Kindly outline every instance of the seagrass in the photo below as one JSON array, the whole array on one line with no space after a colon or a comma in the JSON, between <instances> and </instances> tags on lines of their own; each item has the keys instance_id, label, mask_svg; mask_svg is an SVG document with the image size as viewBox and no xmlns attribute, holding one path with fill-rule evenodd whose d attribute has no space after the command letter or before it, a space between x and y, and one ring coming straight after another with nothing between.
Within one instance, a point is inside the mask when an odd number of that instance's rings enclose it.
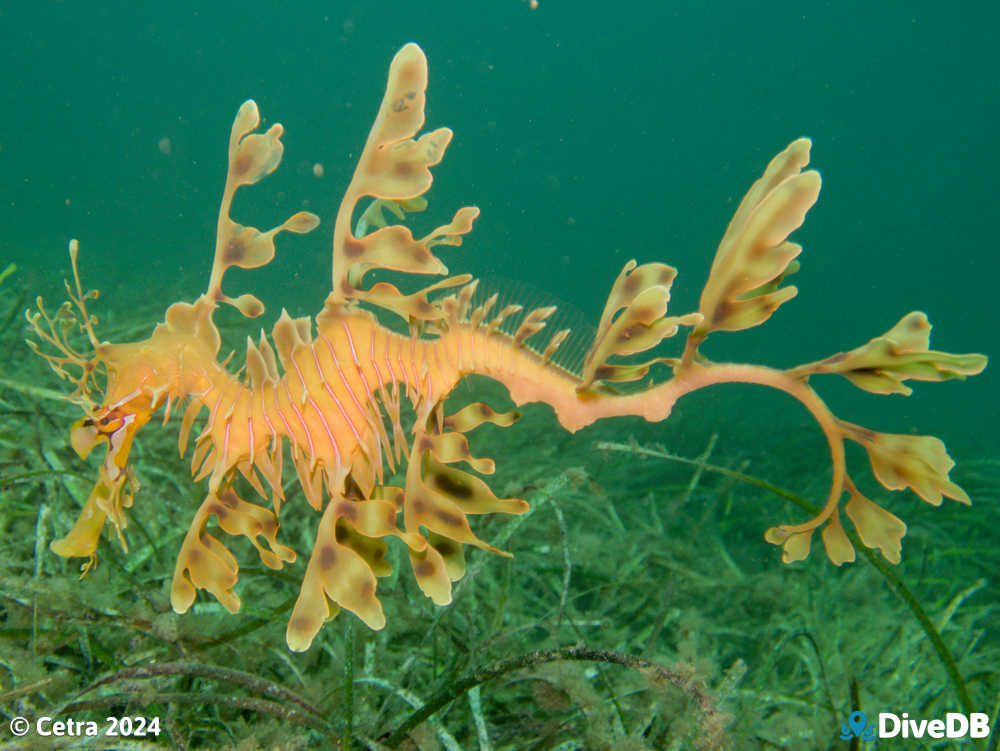
<instances>
[{"instance_id":1,"label":"seagrass","mask_svg":"<svg viewBox=\"0 0 1000 751\"><path fill-rule=\"evenodd\" d=\"M559 351L570 331L544 332L555 307L497 306L498 296L476 297L477 281L467 274L451 275L434 248L460 245L480 212L477 207L460 207L449 222L416 239L404 223L407 213L425 209L432 168L442 160L453 133L445 127L422 134L428 66L420 47L408 43L392 60L383 101L334 220L331 291L315 320L281 313L270 332L246 343L245 365L236 371L218 357L222 341L212 316L222 302L253 319L265 308L252 293L230 298L221 287L228 267L255 268L271 262L280 232L310 233L320 218L302 211L268 231L240 224L229 215L234 193L275 171L283 155L281 124L257 133L261 117L253 100L242 104L233 123L211 275L206 291L193 302L174 302L148 340L116 344L99 341L77 270L78 242L69 243L74 285L66 284L70 300L52 315L39 302L27 316L42 344L28 343L76 387L70 396L85 412L70 430L70 443L82 458L100 444L106 448L95 485L74 527L50 547L61 556L85 558L84 573L94 565L102 529L109 521L122 547L137 485L128 456L138 431L162 409L164 425L172 409L185 409L177 444L183 456L198 422L190 466L196 482L207 480L207 492L179 549L170 598L176 612L186 612L204 589L231 612L239 611L237 560L210 529L249 538L266 566L279 570L298 554L278 540L285 465L291 463L308 504L320 514L315 540L285 636L291 650L307 650L324 623L344 607L376 630L386 623L376 592L378 578L390 573L385 537L398 537L407 548L417 584L437 605L450 603L452 583L464 575L464 545L507 555L475 535L467 517L480 514L521 514L529 507L521 498L498 498L480 476L493 473L493 459L473 457L466 435L484 422L510 427L519 412L499 413L479 402L447 415L446 399L465 376L481 373L505 385L515 403L548 403L563 427L573 432L599 420L628 414L663 421L681 396L716 383L739 382L770 386L798 399L812 414L830 445L832 484L823 511L807 522L771 527L764 537L783 548L784 562L803 559L818 528L828 557L839 566L856 554L840 523L841 507L865 544L898 563L906 524L858 491L846 470L844 440L864 446L878 480L889 489L910 488L931 504L970 498L947 476L954 463L937 437L877 433L835 417L809 384L811 376L834 372L869 392L910 394L906 380L939 381L976 374L987 365L982 354L956 355L930 350L927 316L912 311L886 333L853 350L784 371L754 364L712 363L698 349L709 334L759 326L797 291L783 280L797 268L800 246L788 240L818 197L821 177L808 167L811 142L800 137L774 158L743 199L722 239L696 312L666 315L675 269L663 263L627 263L613 285L594 337L578 371L560 365ZM386 280L366 286L365 275L373 269L442 278L409 294ZM681 356L633 360L683 328L689 330ZM240 475L270 507L242 499L233 486ZM399 333L382 322L381 313L405 320L409 333ZM69 341L77 328L87 336L88 351L81 351ZM647 376L653 367L672 374L654 386ZM396 470L406 470L402 488L385 483ZM352 228L352 220L363 199L371 199ZM413 406L413 422L403 420L405 402ZM638 381L626 392L610 384Z\"/></svg>"}]
</instances>

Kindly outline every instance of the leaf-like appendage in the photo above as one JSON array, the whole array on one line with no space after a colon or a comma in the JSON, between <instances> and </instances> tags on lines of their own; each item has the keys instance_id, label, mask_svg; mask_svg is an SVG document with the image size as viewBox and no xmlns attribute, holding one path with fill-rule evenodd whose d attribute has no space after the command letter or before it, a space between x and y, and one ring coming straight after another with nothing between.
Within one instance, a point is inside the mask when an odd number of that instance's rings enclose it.
<instances>
[{"instance_id":1,"label":"leaf-like appendage","mask_svg":"<svg viewBox=\"0 0 1000 751\"><path fill-rule=\"evenodd\" d=\"M615 282L604 309L597 334L584 362L580 389L589 388L597 379L616 382L636 380L646 375L650 366L660 359L638 364L614 364L607 361L614 356L625 356L646 351L656 346L664 339L675 335L680 325L696 325L702 321L701 314L695 313L677 317L666 317L666 311L670 296L670 287L676 274L676 269L661 263L651 263L637 266L634 260L627 263Z\"/></svg>"},{"instance_id":2,"label":"leaf-like appendage","mask_svg":"<svg viewBox=\"0 0 1000 751\"><path fill-rule=\"evenodd\" d=\"M503 427L508 427L521 417L521 413L516 410L504 413L497 413L484 403L477 402L470 404L444 419L444 426L462 433L467 432L486 422Z\"/></svg>"},{"instance_id":3,"label":"leaf-like appendage","mask_svg":"<svg viewBox=\"0 0 1000 751\"><path fill-rule=\"evenodd\" d=\"M828 557L836 566L855 561L855 551L841 524L838 511L835 510L824 526L821 534L823 543Z\"/></svg>"},{"instance_id":4,"label":"leaf-like appendage","mask_svg":"<svg viewBox=\"0 0 1000 751\"><path fill-rule=\"evenodd\" d=\"M421 527L428 530L426 550L411 545L410 555L414 573L421 590L437 604L448 604L451 600L451 583L465 571L460 545L469 543L487 551L506 556L510 555L478 538L472 530L467 519L469 515L498 513L521 514L528 510L528 504L522 499L497 497L485 482L470 473L446 465L463 460L478 471L490 474L493 470L493 460L472 457L465 436L456 431L439 434L422 433L415 437L407 471L403 509L405 530L416 535ZM485 420L500 425L513 423L513 415L498 415L482 405L471 406L449 419L452 424L477 425Z\"/></svg>"},{"instance_id":5,"label":"leaf-like appendage","mask_svg":"<svg viewBox=\"0 0 1000 751\"><path fill-rule=\"evenodd\" d=\"M809 162L810 140L803 138L795 141L771 161L762 177L755 182L742 200L719 245L699 306L704 320L694 333L700 339L712 331L723 330L733 331L753 327L765 321L776 308L796 294L795 287L768 287L788 272L788 267L801 250L799 245L786 241L787 236L801 225L807 212L817 199L821 184L820 175L814 171L800 172Z\"/></svg>"},{"instance_id":6,"label":"leaf-like appendage","mask_svg":"<svg viewBox=\"0 0 1000 751\"><path fill-rule=\"evenodd\" d=\"M265 265L273 259L275 251L274 236L284 231L302 234L310 232L318 226L320 218L308 212L298 212L277 227L264 231L237 223L230 216L233 197L239 187L254 184L276 169L283 155L283 146L280 140L284 128L277 123L263 134L251 133L260 123L259 109L253 100L248 100L240 107L232 127L229 148L229 163L226 183L220 205L214 260L206 295L213 303L219 301L231 304L248 317L257 317L265 311L259 300L250 294L231 299L221 291L222 279L227 269L233 266L249 269Z\"/></svg>"},{"instance_id":7,"label":"leaf-like appendage","mask_svg":"<svg viewBox=\"0 0 1000 751\"><path fill-rule=\"evenodd\" d=\"M361 195L368 195L379 199L405 200L419 197L429 189L433 181L430 168L440 163L454 134L449 128L440 128L434 131L421 135L418 139L406 138L395 141L384 141L373 131L372 136L378 139L374 143L370 141L359 162L355 180L351 187Z\"/></svg>"},{"instance_id":8,"label":"leaf-like appendage","mask_svg":"<svg viewBox=\"0 0 1000 751\"><path fill-rule=\"evenodd\" d=\"M344 254L350 265L347 280L351 287L360 289L364 274L370 269L379 268L410 273L440 275L447 273L448 268L428 249L436 245L461 245L462 235L471 231L473 220L479 215L479 209L472 207L464 207L457 212L451 222L436 228L430 233L418 240L414 239L409 228L401 225L384 226L363 238L350 237L345 241Z\"/></svg>"},{"instance_id":9,"label":"leaf-like appendage","mask_svg":"<svg viewBox=\"0 0 1000 751\"><path fill-rule=\"evenodd\" d=\"M292 651L303 651L308 648L325 621L335 616L341 607L354 613L372 629L381 629L386 621L376 593L376 577L388 574L392 569L382 557L385 547L380 538L391 535L398 536L411 548L423 549L426 544L419 536L403 532L395 526L396 505L388 500L374 499L355 501L342 498L331 498L320 521L312 554L286 630L286 641Z\"/></svg>"},{"instance_id":10,"label":"leaf-like appendage","mask_svg":"<svg viewBox=\"0 0 1000 751\"><path fill-rule=\"evenodd\" d=\"M284 562L293 562L296 557L295 552L276 541L278 526L277 517L266 508L242 500L229 488L217 494L207 496L194 518L182 545L175 568L171 591L171 604L176 613L186 612L194 601L197 588L208 590L231 613L238 612L241 606L240 598L232 591L238 579L238 566L235 558L219 540L205 532L205 525L211 516L216 516L222 529L232 535L245 535L256 548L264 564L273 569L281 569ZM260 545L258 537L263 537L268 547Z\"/></svg>"},{"instance_id":11,"label":"leaf-like appendage","mask_svg":"<svg viewBox=\"0 0 1000 751\"><path fill-rule=\"evenodd\" d=\"M249 318L253 318L258 317L265 312L265 308L262 302L255 296L249 293L247 293L236 298L226 298L226 301L238 309L243 316Z\"/></svg>"},{"instance_id":12,"label":"leaf-like appendage","mask_svg":"<svg viewBox=\"0 0 1000 751\"><path fill-rule=\"evenodd\" d=\"M782 526L769 528L765 533L765 540L770 543L783 546L782 562L787 563L801 561L808 557L811 545L811 539L815 528L811 527L802 531L791 533Z\"/></svg>"},{"instance_id":13,"label":"leaf-like appendage","mask_svg":"<svg viewBox=\"0 0 1000 751\"><path fill-rule=\"evenodd\" d=\"M431 302L426 295L433 291L467 284L473 278L468 273L448 278L427 286L412 294L405 295L393 284L386 282L378 282L369 289L357 291L355 297L395 313L405 320L420 321L429 321L438 320L446 316L446 311Z\"/></svg>"},{"instance_id":14,"label":"leaf-like appendage","mask_svg":"<svg viewBox=\"0 0 1000 751\"><path fill-rule=\"evenodd\" d=\"M968 505L971 501L965 491L950 480L949 473L955 463L948 454L944 444L938 437L879 433L838 419L838 424L844 432L845 436L861 444L867 452L875 476L883 486L890 490L898 490L908 487L933 506L941 505L943 495Z\"/></svg>"},{"instance_id":15,"label":"leaf-like appendage","mask_svg":"<svg viewBox=\"0 0 1000 751\"><path fill-rule=\"evenodd\" d=\"M908 314L886 333L853 350L793 369L790 374L798 376L807 376L814 373L840 373L860 388L873 393L884 394L896 393L908 395L913 391L902 382L909 379L924 381L942 381L980 373L987 365L987 358L980 354L954 354L929 350L931 325L924 313L916 311Z\"/></svg>"},{"instance_id":16,"label":"leaf-like appendage","mask_svg":"<svg viewBox=\"0 0 1000 751\"><path fill-rule=\"evenodd\" d=\"M845 507L845 512L854 525L864 545L870 548L878 548L886 559L892 563L897 564L901 561L901 541L907 530L906 524L896 516L864 496L850 484L847 489L851 497Z\"/></svg>"},{"instance_id":17,"label":"leaf-like appendage","mask_svg":"<svg viewBox=\"0 0 1000 751\"><path fill-rule=\"evenodd\" d=\"M101 476L87 500L76 522L70 531L64 536L51 542L50 547L53 552L63 557L88 557L88 563L84 564L84 574L92 567L96 557L96 550L107 515L97 506L96 499L105 494L117 498L125 479L123 475L116 484L111 484L104 478L102 469Z\"/></svg>"},{"instance_id":18,"label":"leaf-like appendage","mask_svg":"<svg viewBox=\"0 0 1000 751\"><path fill-rule=\"evenodd\" d=\"M407 273L444 275L448 267L429 250L436 245L459 245L480 211L475 206L458 209L451 222L416 240L405 226L387 224L381 209L387 209L401 220L407 211L422 211L427 205L422 196L431 186L433 179L430 169L441 161L452 137L451 130L443 128L415 137L424 122L425 93L428 77L426 58L418 46L412 43L403 47L392 60L383 100L352 179L339 208L334 232L333 255L333 305L348 299L363 299L404 316L426 321L442 317L425 309L426 295L420 294L405 296L390 285L364 292L361 285L365 274L369 269L386 269ZM364 195L377 199L361 216L353 234L350 224L358 202ZM369 227L377 227L373 233L365 234Z\"/></svg>"},{"instance_id":19,"label":"leaf-like appendage","mask_svg":"<svg viewBox=\"0 0 1000 751\"><path fill-rule=\"evenodd\" d=\"M279 124L275 124L264 134L251 133L259 126L260 120L258 107L253 100L247 100L240 108L232 126L229 147L229 170L228 177L233 189L238 186L254 184L277 168L283 156L283 145L280 140L284 128Z\"/></svg>"},{"instance_id":20,"label":"leaf-like appendage","mask_svg":"<svg viewBox=\"0 0 1000 751\"><path fill-rule=\"evenodd\" d=\"M480 539L472 531L466 518L468 514L504 513L521 514L528 510L528 504L520 499L499 499L484 481L468 473L445 465L434 456L437 452L432 450L423 454L423 461L412 462L408 470L404 509L405 529L415 531L421 526L457 542L474 545L490 552L502 555L509 555ZM466 457L448 456L455 461ZM480 463L488 460L473 460Z\"/></svg>"}]
</instances>

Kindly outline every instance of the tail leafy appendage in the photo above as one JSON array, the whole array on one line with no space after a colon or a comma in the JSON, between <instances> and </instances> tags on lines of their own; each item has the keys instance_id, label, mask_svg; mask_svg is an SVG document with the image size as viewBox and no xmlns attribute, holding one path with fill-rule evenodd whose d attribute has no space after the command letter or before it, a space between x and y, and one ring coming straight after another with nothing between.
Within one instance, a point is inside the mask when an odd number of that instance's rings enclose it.
<instances>
[{"instance_id":1,"label":"tail leafy appendage","mask_svg":"<svg viewBox=\"0 0 1000 751\"><path fill-rule=\"evenodd\" d=\"M609 349L600 332L585 367L583 387L591 387L594 377L625 381L643 376L651 363L624 365L607 363L608 355L642 352L675 332L677 324L693 325L680 360L660 359L673 367L673 379L627 398L641 402L633 411L650 419L663 419L679 396L715 383L738 382L765 385L785 392L802 402L823 430L831 451L834 477L826 505L815 518L804 523L770 528L765 536L769 542L782 546L785 563L807 557L813 532L820 526L827 555L837 565L854 560L855 552L840 523L839 506L845 490L850 497L844 509L865 545L879 549L890 562L898 563L905 523L858 492L846 469L843 444L845 438L860 443L868 453L876 478L890 491L908 487L934 506L945 496L969 504L968 496L947 477L954 464L939 438L879 433L836 419L809 384L811 375L836 372L870 393L910 395L904 380L941 381L980 373L988 362L981 354L954 355L929 349L930 326L924 313L911 312L885 334L856 349L783 371L759 366L710 362L699 353L699 347L712 332L744 330L761 324L798 292L794 286L781 286L786 276L797 270L801 246L787 240L819 196L821 179L815 170L801 171L808 165L811 142L802 137L776 156L743 198L720 243L696 313L672 319L664 315L674 270L654 263L635 269L630 261L614 286L599 331L609 333L619 349ZM630 305L617 320L610 317L625 304ZM622 299L624 286L630 286L626 304Z\"/></svg>"}]
</instances>

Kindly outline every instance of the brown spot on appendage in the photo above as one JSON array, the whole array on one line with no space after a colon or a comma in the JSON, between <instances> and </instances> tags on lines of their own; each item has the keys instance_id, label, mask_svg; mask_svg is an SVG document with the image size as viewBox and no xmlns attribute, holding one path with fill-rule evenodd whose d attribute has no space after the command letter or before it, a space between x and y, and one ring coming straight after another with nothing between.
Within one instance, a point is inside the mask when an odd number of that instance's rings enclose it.
<instances>
[{"instance_id":1,"label":"brown spot on appendage","mask_svg":"<svg viewBox=\"0 0 1000 751\"><path fill-rule=\"evenodd\" d=\"M228 510L221 504L213 504L208 510L210 514L214 514L221 520L225 519L228 515Z\"/></svg>"},{"instance_id":2,"label":"brown spot on appendage","mask_svg":"<svg viewBox=\"0 0 1000 751\"><path fill-rule=\"evenodd\" d=\"M416 513L421 514L425 513L427 510L427 503L423 499L419 498L415 498L411 503L411 507Z\"/></svg>"},{"instance_id":3,"label":"brown spot on appendage","mask_svg":"<svg viewBox=\"0 0 1000 751\"><path fill-rule=\"evenodd\" d=\"M357 258L363 255L366 251L366 247L365 243L349 235L347 236L344 241L343 247L345 256L349 258Z\"/></svg>"},{"instance_id":4,"label":"brown spot on appendage","mask_svg":"<svg viewBox=\"0 0 1000 751\"><path fill-rule=\"evenodd\" d=\"M254 153L252 149L247 148L239 150L236 157L232 163L232 168L234 176L241 177L245 175L253 161Z\"/></svg>"},{"instance_id":5,"label":"brown spot on appendage","mask_svg":"<svg viewBox=\"0 0 1000 751\"><path fill-rule=\"evenodd\" d=\"M455 555L458 551L461 548L450 540L442 540L433 546L443 557L447 557Z\"/></svg>"},{"instance_id":6,"label":"brown spot on appendage","mask_svg":"<svg viewBox=\"0 0 1000 751\"><path fill-rule=\"evenodd\" d=\"M596 368L594 375L595 379L600 380L607 378L615 373L615 367L612 365L601 365Z\"/></svg>"},{"instance_id":7,"label":"brown spot on appendage","mask_svg":"<svg viewBox=\"0 0 1000 751\"><path fill-rule=\"evenodd\" d=\"M356 588L361 599L366 600L370 600L374 598L376 587L376 583L368 579L365 579L360 581Z\"/></svg>"},{"instance_id":8,"label":"brown spot on appendage","mask_svg":"<svg viewBox=\"0 0 1000 751\"><path fill-rule=\"evenodd\" d=\"M223 252L222 257L223 262L229 265L237 263L244 258L246 250L246 243L239 237L231 237Z\"/></svg>"},{"instance_id":9,"label":"brown spot on appendage","mask_svg":"<svg viewBox=\"0 0 1000 751\"><path fill-rule=\"evenodd\" d=\"M637 274L631 273L626 278L622 286L623 291L627 293L631 296L634 296L640 286L642 280L641 280Z\"/></svg>"},{"instance_id":10,"label":"brown spot on appendage","mask_svg":"<svg viewBox=\"0 0 1000 751\"><path fill-rule=\"evenodd\" d=\"M251 303L243 306L241 309L245 316L249 318L255 318L260 316L265 310L262 304L256 303Z\"/></svg>"},{"instance_id":11,"label":"brown spot on appendage","mask_svg":"<svg viewBox=\"0 0 1000 751\"><path fill-rule=\"evenodd\" d=\"M848 355L847 353L842 352L826 358L823 362L825 364L835 364L843 361L847 359Z\"/></svg>"},{"instance_id":12,"label":"brown spot on appendage","mask_svg":"<svg viewBox=\"0 0 1000 751\"><path fill-rule=\"evenodd\" d=\"M731 313L732 306L727 300L721 300L715 308L711 321L711 328L714 328L723 322Z\"/></svg>"},{"instance_id":13,"label":"brown spot on appendage","mask_svg":"<svg viewBox=\"0 0 1000 751\"><path fill-rule=\"evenodd\" d=\"M435 573L437 568L434 563L434 562L428 559L421 562L414 568L416 574L421 577L430 577Z\"/></svg>"},{"instance_id":14,"label":"brown spot on appendage","mask_svg":"<svg viewBox=\"0 0 1000 751\"><path fill-rule=\"evenodd\" d=\"M200 562L201 558L201 553L199 549L191 548L187 553L187 564L189 568L196 566Z\"/></svg>"},{"instance_id":15,"label":"brown spot on appendage","mask_svg":"<svg viewBox=\"0 0 1000 751\"><path fill-rule=\"evenodd\" d=\"M313 630L313 624L310 618L297 617L290 620L288 624L288 633L301 634L309 632Z\"/></svg>"},{"instance_id":16,"label":"brown spot on appendage","mask_svg":"<svg viewBox=\"0 0 1000 751\"><path fill-rule=\"evenodd\" d=\"M397 74L397 85L393 88L396 90L402 90L405 92L400 96L411 98L415 95L414 89L419 85L423 87L423 71L426 70L426 65L421 63L421 57L416 57L406 62L406 65L401 64L396 68Z\"/></svg>"},{"instance_id":17,"label":"brown spot on appendage","mask_svg":"<svg viewBox=\"0 0 1000 751\"><path fill-rule=\"evenodd\" d=\"M394 176L401 178L409 178L417 171L411 162L403 161L396 161L393 166L392 173L393 171Z\"/></svg>"},{"instance_id":18,"label":"brown spot on appendage","mask_svg":"<svg viewBox=\"0 0 1000 751\"><path fill-rule=\"evenodd\" d=\"M440 510L434 513L436 517L445 524L450 527L461 527L464 519L462 516L445 511Z\"/></svg>"},{"instance_id":19,"label":"brown spot on appendage","mask_svg":"<svg viewBox=\"0 0 1000 751\"><path fill-rule=\"evenodd\" d=\"M405 500L405 492L401 489L397 488L390 492L385 493L385 500L387 500L394 506L397 511L403 507ZM387 512L387 516L391 516L392 519L396 518L394 512Z\"/></svg>"},{"instance_id":20,"label":"brown spot on appendage","mask_svg":"<svg viewBox=\"0 0 1000 751\"><path fill-rule=\"evenodd\" d=\"M337 553L333 546L327 546L323 547L320 551L319 560L320 569L329 570L335 567L338 558Z\"/></svg>"},{"instance_id":21,"label":"brown spot on appendage","mask_svg":"<svg viewBox=\"0 0 1000 751\"><path fill-rule=\"evenodd\" d=\"M448 474L436 474L430 479L434 487L455 498L465 499L470 498L473 494L473 490L464 483L454 478Z\"/></svg>"}]
</instances>

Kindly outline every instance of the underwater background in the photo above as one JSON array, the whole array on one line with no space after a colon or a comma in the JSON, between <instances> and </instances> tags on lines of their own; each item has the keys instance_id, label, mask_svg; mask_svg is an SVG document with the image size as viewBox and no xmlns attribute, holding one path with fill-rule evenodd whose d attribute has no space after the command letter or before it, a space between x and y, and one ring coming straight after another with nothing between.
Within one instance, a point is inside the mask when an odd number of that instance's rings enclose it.
<instances>
[{"instance_id":1,"label":"underwater background","mask_svg":"<svg viewBox=\"0 0 1000 751\"><path fill-rule=\"evenodd\" d=\"M968 381L916 385L912 397L877 397L837 382L816 386L836 414L880 431L937 435L945 441L973 505L932 508L911 494L870 490L910 526L896 573L907 595L864 559L837 569L816 548L808 561L787 567L762 532L806 513L740 477L753 476L818 502L830 475L823 437L795 402L753 387L721 386L684 399L668 422L610 421L569 436L545 408L528 408L522 424L477 435L472 451L497 459L496 489L532 502L530 517L484 522L479 535L516 554L510 562L476 552L455 603L441 610L425 600L405 572L383 587L389 625L377 634L338 618L303 656L287 653L282 634L304 561L286 578L269 575L239 547L244 613L231 617L207 597L186 617L171 613L168 594L174 555L200 496L176 450L176 426L147 428L139 439L133 552L126 557L106 534L99 569L77 583L77 564L54 557L44 543L68 530L95 471L67 445L75 408L44 395L65 386L26 348L23 311L40 293L55 307L69 272L66 242L78 237L83 288L100 288L98 334L117 340L146 337L169 303L198 296L209 274L230 123L241 102L254 97L267 124L284 124L285 158L278 171L236 202L235 217L268 227L303 208L323 217L317 232L279 239L276 261L229 282L262 298L267 328L284 306L292 316L315 315L329 290L331 221L381 99L389 60L406 41L418 41L430 62L426 129L447 126L456 131L417 226L435 226L460 204L483 210L466 244L442 254L453 273L468 272L596 325L613 280L628 258L676 266L671 311L695 310L715 249L740 198L775 153L800 135L813 139L812 163L824 177L820 199L792 239L804 245L797 296L758 329L711 337L708 357L788 367L861 345L915 309L929 314L934 349L997 355L998 203L1000 92L995 39L997 3L737 2L495 2L247 3L15 3L0 8L0 268L17 265L0 287L0 748L240 748L391 747L430 749L713 748L751 749L950 748L958 741L840 739L851 710L935 718L969 705L1000 723L1000 639L996 618L1000 556L1000 376L995 365ZM666 675L596 662L539 662L453 695L435 719L402 738L390 736L415 709L477 669L538 650L575 646L633 655L674 671ZM9 718L58 712L68 716L159 715L165 728L157 738L18 740L7 731ZM308 551L317 519L299 496L282 513L282 537L295 549ZM456 398L505 406L503 391L475 379ZM227 310L225 344L241 353L246 326ZM353 699L346 700L345 661L354 665ZM157 675L122 674L152 665L176 666ZM937 638L952 655L958 678L946 668ZM974 747L997 749L997 732Z\"/></svg>"}]
</instances>

